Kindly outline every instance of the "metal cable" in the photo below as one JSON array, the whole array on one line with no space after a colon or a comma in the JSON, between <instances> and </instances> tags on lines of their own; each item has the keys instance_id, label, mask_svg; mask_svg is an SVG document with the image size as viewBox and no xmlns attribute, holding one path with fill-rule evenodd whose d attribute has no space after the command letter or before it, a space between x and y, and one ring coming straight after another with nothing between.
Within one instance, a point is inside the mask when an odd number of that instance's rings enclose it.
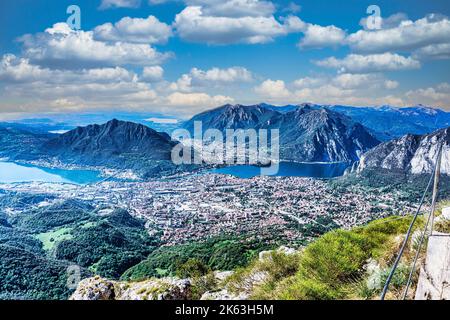
<instances>
[{"instance_id":1,"label":"metal cable","mask_svg":"<svg viewBox=\"0 0 450 320\"><path fill-rule=\"evenodd\" d=\"M431 211L430 214L425 225L424 230L421 236L417 251L415 256L414 261L409 274L405 290L402 297L402 300L405 300L407 296L412 280L412 279L420 253L424 239L425 239L426 233L430 220L432 213Z\"/></svg>"},{"instance_id":2,"label":"metal cable","mask_svg":"<svg viewBox=\"0 0 450 320\"><path fill-rule=\"evenodd\" d=\"M412 280L413 275L415 271L416 266L425 237L428 229L428 225L429 225L431 221L431 235L433 231L433 221L435 209L435 205L437 194L433 194L432 204L431 206L429 215L422 234L420 240L411 269L409 274L407 283L402 297L402 301L406 299ZM438 152L435 168L435 174L439 174L439 168L441 160L443 143L442 143Z\"/></svg>"},{"instance_id":3,"label":"metal cable","mask_svg":"<svg viewBox=\"0 0 450 320\"><path fill-rule=\"evenodd\" d=\"M403 254L415 223L422 207L427 193L430 187L433 180L434 174L436 169L436 165L435 165L427 186L423 194L418 208L409 227L402 245L401 248L388 277L382 292L380 299L384 300L390 284L397 267Z\"/></svg>"}]
</instances>

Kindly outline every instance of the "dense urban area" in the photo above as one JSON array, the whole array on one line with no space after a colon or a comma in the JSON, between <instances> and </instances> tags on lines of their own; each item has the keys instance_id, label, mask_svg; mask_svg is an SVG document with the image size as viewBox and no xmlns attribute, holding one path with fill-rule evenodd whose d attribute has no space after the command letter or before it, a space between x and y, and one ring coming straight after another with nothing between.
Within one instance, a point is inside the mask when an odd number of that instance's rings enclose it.
<instances>
[{"instance_id":1,"label":"dense urban area","mask_svg":"<svg viewBox=\"0 0 450 320\"><path fill-rule=\"evenodd\" d=\"M411 208L403 192L380 192L375 188L356 186L336 187L325 180L295 177L266 177L260 176L249 179L242 179L227 175L211 174L198 174L176 179L156 180L145 182L107 181L83 186L74 184L30 182L26 183L2 184L1 189L11 194L21 193L47 195L53 200L44 200L36 204L37 207L49 206L54 202L70 199L86 200L92 204L99 215L106 215L116 208L127 209L133 216L144 218L148 232L152 234L163 231L162 239L166 245L171 245L223 235L244 235L266 241L283 240L292 244L300 244L325 231L338 227L346 229L382 217L394 214L406 214ZM31 208L20 203L2 208L10 217Z\"/></svg>"}]
</instances>

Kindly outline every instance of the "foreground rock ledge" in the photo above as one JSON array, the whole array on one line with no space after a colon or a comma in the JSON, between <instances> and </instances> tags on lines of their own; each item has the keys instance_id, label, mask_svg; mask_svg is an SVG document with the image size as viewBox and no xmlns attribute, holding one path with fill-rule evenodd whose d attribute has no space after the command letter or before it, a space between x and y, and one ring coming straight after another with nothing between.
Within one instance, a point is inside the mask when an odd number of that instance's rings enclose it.
<instances>
[{"instance_id":1,"label":"foreground rock ledge","mask_svg":"<svg viewBox=\"0 0 450 320\"><path fill-rule=\"evenodd\" d=\"M153 279L140 282L122 282L109 280L96 276L96 277L84 279L78 285L76 290L70 298L70 300L187 300L191 298L191 282L187 279L168 278L160 279Z\"/></svg>"}]
</instances>

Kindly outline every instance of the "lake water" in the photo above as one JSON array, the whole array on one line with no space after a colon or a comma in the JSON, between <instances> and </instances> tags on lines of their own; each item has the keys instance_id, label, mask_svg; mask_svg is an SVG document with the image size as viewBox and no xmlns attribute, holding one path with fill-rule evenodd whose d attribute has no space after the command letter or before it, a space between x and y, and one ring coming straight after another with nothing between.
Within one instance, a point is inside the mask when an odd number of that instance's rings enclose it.
<instances>
[{"instance_id":1,"label":"lake water","mask_svg":"<svg viewBox=\"0 0 450 320\"><path fill-rule=\"evenodd\" d=\"M331 178L341 176L343 175L345 170L352 164L348 163L307 163L285 162L280 162L279 172L275 176L284 176L282 177L290 176L301 177L324 178ZM261 171L260 167L249 165L237 165L233 166L225 167L210 170L211 173L223 174L227 174L242 178L251 178L260 175Z\"/></svg>"},{"instance_id":2,"label":"lake water","mask_svg":"<svg viewBox=\"0 0 450 320\"><path fill-rule=\"evenodd\" d=\"M103 179L100 175L100 172L87 170L75 170L57 169L40 167L31 165L19 164L11 162L0 162L0 183L31 182L53 182L62 183L87 184L97 182Z\"/></svg>"},{"instance_id":3,"label":"lake water","mask_svg":"<svg viewBox=\"0 0 450 320\"><path fill-rule=\"evenodd\" d=\"M74 170L47 168L25 164L19 164L11 162L0 162L0 183L33 182L45 182L62 183L85 184L94 183L103 180L99 171L83 170ZM350 165L349 163L307 163L281 162L278 173L274 176L291 176L302 177L325 178L330 178L342 176L344 172ZM213 169L208 171L211 173L232 175L241 178L251 178L260 175L261 171L260 167L249 165L235 165L227 167Z\"/></svg>"}]
</instances>

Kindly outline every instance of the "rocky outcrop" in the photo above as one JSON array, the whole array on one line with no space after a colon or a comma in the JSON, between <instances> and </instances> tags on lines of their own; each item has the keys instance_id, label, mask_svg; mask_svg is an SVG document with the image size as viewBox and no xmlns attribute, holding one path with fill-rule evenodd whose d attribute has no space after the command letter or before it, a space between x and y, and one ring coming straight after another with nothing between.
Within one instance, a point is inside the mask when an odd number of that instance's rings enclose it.
<instances>
[{"instance_id":1,"label":"rocky outcrop","mask_svg":"<svg viewBox=\"0 0 450 320\"><path fill-rule=\"evenodd\" d=\"M415 299L418 300L450 300L450 235L446 235L437 233L429 238L426 261L425 265L421 268L419 280L417 287Z\"/></svg>"},{"instance_id":2,"label":"rocky outcrop","mask_svg":"<svg viewBox=\"0 0 450 320\"><path fill-rule=\"evenodd\" d=\"M85 279L80 282L76 290L70 298L72 300L187 300L191 298L191 282L187 279L168 278L160 279L153 279L140 282L125 282L108 280L97 276L92 278Z\"/></svg>"},{"instance_id":3,"label":"rocky outcrop","mask_svg":"<svg viewBox=\"0 0 450 320\"><path fill-rule=\"evenodd\" d=\"M440 146L443 146L442 152L441 173L450 174L450 127L445 129L440 130L428 135L407 135L399 139L394 140L381 144L362 155L357 171L360 172L367 168L380 168L401 171L416 174L432 172Z\"/></svg>"},{"instance_id":4,"label":"rocky outcrop","mask_svg":"<svg viewBox=\"0 0 450 320\"><path fill-rule=\"evenodd\" d=\"M275 250L277 253L281 253L287 255L291 255L297 253L297 250L285 246L281 246ZM272 252L274 251L261 251L259 254L259 261L263 261L266 259L272 259Z\"/></svg>"},{"instance_id":5,"label":"rocky outcrop","mask_svg":"<svg viewBox=\"0 0 450 320\"><path fill-rule=\"evenodd\" d=\"M416 300L450 300L450 234L435 232L429 237L425 264L421 269L415 297ZM450 208L444 208L441 215L435 219L435 222L439 222L450 218Z\"/></svg>"},{"instance_id":6,"label":"rocky outcrop","mask_svg":"<svg viewBox=\"0 0 450 320\"><path fill-rule=\"evenodd\" d=\"M226 281L224 281L221 289L214 291L207 292L202 295L201 300L248 300L255 287L263 283L267 279L268 273L256 270L251 270L253 271L246 275L240 282L239 293L229 287ZM231 272L230 275L234 273Z\"/></svg>"},{"instance_id":7,"label":"rocky outcrop","mask_svg":"<svg viewBox=\"0 0 450 320\"><path fill-rule=\"evenodd\" d=\"M191 298L191 282L187 279L166 278L162 279L148 280L147 281L135 283L119 283L118 288L118 296L115 300L186 300Z\"/></svg>"},{"instance_id":8,"label":"rocky outcrop","mask_svg":"<svg viewBox=\"0 0 450 320\"><path fill-rule=\"evenodd\" d=\"M105 279L98 276L86 279L80 282L76 290L71 296L70 300L187 300L192 299L192 287L195 286L195 280L174 278L170 277L158 279L153 279L137 282L116 281ZM239 282L239 290L229 286L229 278L234 275L234 271L215 271L214 275L216 283L214 291L210 291L205 293L201 296L201 300L245 300L249 299L255 288L267 281L269 276L268 272L260 268L260 265L272 261L273 256L272 253L278 253L286 255L290 255L299 253L294 249L282 246L273 251L265 251L261 252L258 259L252 267L248 268L248 271L241 275Z\"/></svg>"},{"instance_id":9,"label":"rocky outcrop","mask_svg":"<svg viewBox=\"0 0 450 320\"><path fill-rule=\"evenodd\" d=\"M278 249L270 251L263 251L259 253L259 258L255 265L244 274L242 275L236 289L236 284L231 285L226 279L234 274L231 271L225 272L220 275L216 274L216 279L223 278L221 289L211 292L207 292L202 295L201 300L249 300L255 288L263 284L267 280L269 276L268 272L259 268L259 265L268 261L272 261L273 253L277 253L287 255L297 254L298 250L284 246L280 246Z\"/></svg>"},{"instance_id":10,"label":"rocky outcrop","mask_svg":"<svg viewBox=\"0 0 450 320\"><path fill-rule=\"evenodd\" d=\"M79 283L77 288L69 300L115 300L115 295L114 282L98 277L91 278L85 279Z\"/></svg>"}]
</instances>

